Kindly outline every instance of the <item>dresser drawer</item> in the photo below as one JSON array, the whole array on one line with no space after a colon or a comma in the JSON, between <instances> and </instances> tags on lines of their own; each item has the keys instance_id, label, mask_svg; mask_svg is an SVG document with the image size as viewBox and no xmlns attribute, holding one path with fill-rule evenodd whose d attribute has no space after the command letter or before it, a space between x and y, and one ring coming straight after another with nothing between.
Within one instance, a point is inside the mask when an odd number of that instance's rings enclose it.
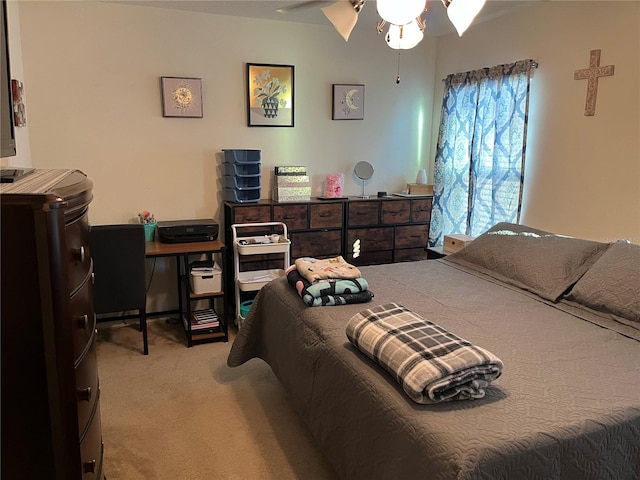
<instances>
[{"instance_id":1,"label":"dresser drawer","mask_svg":"<svg viewBox=\"0 0 640 480\"><path fill-rule=\"evenodd\" d=\"M307 204L292 204L288 205L275 205L273 208L273 221L278 222L282 222L286 224L288 230L303 230L308 228L308 208Z\"/></svg>"},{"instance_id":2,"label":"dresser drawer","mask_svg":"<svg viewBox=\"0 0 640 480\"><path fill-rule=\"evenodd\" d=\"M414 248L421 247L426 248L428 241L428 224L421 225L417 225L397 226L395 232L394 248Z\"/></svg>"},{"instance_id":3,"label":"dresser drawer","mask_svg":"<svg viewBox=\"0 0 640 480\"><path fill-rule=\"evenodd\" d=\"M394 262L402 262L424 260L428 259L428 251L424 248L411 248L409 249L398 249L394 251Z\"/></svg>"},{"instance_id":4,"label":"dresser drawer","mask_svg":"<svg viewBox=\"0 0 640 480\"><path fill-rule=\"evenodd\" d=\"M319 228L339 228L342 226L343 218L343 203L328 203L326 204L314 204L310 205L310 228L314 229Z\"/></svg>"},{"instance_id":5,"label":"dresser drawer","mask_svg":"<svg viewBox=\"0 0 640 480\"><path fill-rule=\"evenodd\" d=\"M413 199L411 202L411 222L429 222L431 218L432 202L432 198L425 198L423 199Z\"/></svg>"},{"instance_id":6,"label":"dresser drawer","mask_svg":"<svg viewBox=\"0 0 640 480\"><path fill-rule=\"evenodd\" d=\"M70 292L74 292L82 283L88 274L91 267L91 258L88 243L89 231L88 217L86 213L66 225L65 229L67 241L68 251L67 259L68 265L68 273Z\"/></svg>"},{"instance_id":7,"label":"dresser drawer","mask_svg":"<svg viewBox=\"0 0 640 480\"><path fill-rule=\"evenodd\" d=\"M347 237L347 251L351 253L358 250L354 246L355 242L359 239L359 249L362 254L373 251L392 250L393 246L393 227L378 227L375 228L349 229Z\"/></svg>"},{"instance_id":8,"label":"dresser drawer","mask_svg":"<svg viewBox=\"0 0 640 480\"><path fill-rule=\"evenodd\" d=\"M99 397L98 398L91 418L89 427L85 435L82 439L80 445L80 449L82 476L82 480L100 480L100 472L102 471L103 453L102 434L101 430Z\"/></svg>"},{"instance_id":9,"label":"dresser drawer","mask_svg":"<svg viewBox=\"0 0 640 480\"><path fill-rule=\"evenodd\" d=\"M297 233L292 233L291 238L291 257L292 263L296 259L304 256L320 258L332 257L340 255L342 248L342 234L340 230L333 230L331 231L303 232Z\"/></svg>"},{"instance_id":10,"label":"dresser drawer","mask_svg":"<svg viewBox=\"0 0 640 480\"><path fill-rule=\"evenodd\" d=\"M242 223L263 223L271 221L271 208L267 205L257 206L238 206L233 208L233 223L239 224Z\"/></svg>"},{"instance_id":11,"label":"dresser drawer","mask_svg":"<svg viewBox=\"0 0 640 480\"><path fill-rule=\"evenodd\" d=\"M93 312L92 287L91 283L88 278L80 289L70 298L71 326L73 341L74 357L77 361L88 347L88 343L91 339L95 328L96 322L95 316Z\"/></svg>"},{"instance_id":12,"label":"dresser drawer","mask_svg":"<svg viewBox=\"0 0 640 480\"><path fill-rule=\"evenodd\" d=\"M381 205L382 211L382 224L392 224L409 223L411 204L410 200L391 200L387 201L383 201Z\"/></svg>"},{"instance_id":13,"label":"dresser drawer","mask_svg":"<svg viewBox=\"0 0 640 480\"><path fill-rule=\"evenodd\" d=\"M378 224L379 218L379 202L375 201L364 201L360 202L350 202L348 205L348 226L357 226L374 225Z\"/></svg>"},{"instance_id":14,"label":"dresser drawer","mask_svg":"<svg viewBox=\"0 0 640 480\"><path fill-rule=\"evenodd\" d=\"M347 255L347 262L357 266L361 266L392 263L393 261L393 250L384 250L382 251L374 251L362 252L356 256L356 253L352 252Z\"/></svg>"},{"instance_id":15,"label":"dresser drawer","mask_svg":"<svg viewBox=\"0 0 640 480\"><path fill-rule=\"evenodd\" d=\"M79 364L75 367L76 389L76 396L78 411L79 434L81 438L89 426L89 424L94 407L99 395L98 390L99 386L97 360L96 353L96 340L94 335L90 344L90 348Z\"/></svg>"}]
</instances>

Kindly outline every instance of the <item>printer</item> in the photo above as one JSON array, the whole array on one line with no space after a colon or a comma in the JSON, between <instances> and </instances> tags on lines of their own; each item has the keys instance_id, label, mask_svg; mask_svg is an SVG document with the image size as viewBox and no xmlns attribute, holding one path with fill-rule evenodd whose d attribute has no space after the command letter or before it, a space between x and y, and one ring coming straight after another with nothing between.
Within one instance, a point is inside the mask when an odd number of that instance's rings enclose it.
<instances>
[{"instance_id":1,"label":"printer","mask_svg":"<svg viewBox=\"0 0 640 480\"><path fill-rule=\"evenodd\" d=\"M219 225L211 219L196 219L190 220L157 221L157 230L159 241L165 243L179 243L188 242L211 241L217 239L219 231Z\"/></svg>"}]
</instances>

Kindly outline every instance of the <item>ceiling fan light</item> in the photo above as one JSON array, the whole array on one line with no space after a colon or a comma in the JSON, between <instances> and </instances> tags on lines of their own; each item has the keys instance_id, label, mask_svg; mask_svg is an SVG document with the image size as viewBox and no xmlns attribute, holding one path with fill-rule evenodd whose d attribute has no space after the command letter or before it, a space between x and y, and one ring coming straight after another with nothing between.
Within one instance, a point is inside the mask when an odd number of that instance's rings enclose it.
<instances>
[{"instance_id":1,"label":"ceiling fan light","mask_svg":"<svg viewBox=\"0 0 640 480\"><path fill-rule=\"evenodd\" d=\"M415 20L404 26L390 25L388 32L385 39L389 47L393 49L402 49L407 50L412 48L422 41L424 35L417 21Z\"/></svg>"},{"instance_id":2,"label":"ceiling fan light","mask_svg":"<svg viewBox=\"0 0 640 480\"><path fill-rule=\"evenodd\" d=\"M465 32L484 5L486 0L451 0L447 6L447 14L449 19L456 29L460 37Z\"/></svg>"},{"instance_id":3,"label":"ceiling fan light","mask_svg":"<svg viewBox=\"0 0 640 480\"><path fill-rule=\"evenodd\" d=\"M426 0L377 0L377 10L380 17L389 23L396 25L406 25L422 14L425 9L426 4Z\"/></svg>"},{"instance_id":4,"label":"ceiling fan light","mask_svg":"<svg viewBox=\"0 0 640 480\"><path fill-rule=\"evenodd\" d=\"M357 8L350 0L340 0L329 6L321 8L324 14L344 39L346 41L348 41L350 35L358 20L358 13L361 7Z\"/></svg>"}]
</instances>

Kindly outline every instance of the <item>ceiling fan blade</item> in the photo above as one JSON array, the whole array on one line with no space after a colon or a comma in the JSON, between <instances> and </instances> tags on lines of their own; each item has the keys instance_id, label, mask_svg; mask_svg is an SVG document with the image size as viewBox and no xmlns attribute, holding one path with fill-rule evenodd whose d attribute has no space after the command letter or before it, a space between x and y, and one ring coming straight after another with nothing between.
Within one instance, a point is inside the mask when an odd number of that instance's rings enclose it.
<instances>
[{"instance_id":1,"label":"ceiling fan blade","mask_svg":"<svg viewBox=\"0 0 640 480\"><path fill-rule=\"evenodd\" d=\"M293 4L294 5L285 6L277 9L277 12L282 13L288 13L311 8L318 6L323 6L332 3L331 1L321 0L311 0L309 1L305 1Z\"/></svg>"}]
</instances>

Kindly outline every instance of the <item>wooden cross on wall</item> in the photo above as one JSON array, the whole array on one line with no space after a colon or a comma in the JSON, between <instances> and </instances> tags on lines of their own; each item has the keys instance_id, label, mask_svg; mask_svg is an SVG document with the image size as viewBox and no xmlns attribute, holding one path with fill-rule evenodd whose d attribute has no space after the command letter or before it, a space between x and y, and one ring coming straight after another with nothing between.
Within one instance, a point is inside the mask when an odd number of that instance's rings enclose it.
<instances>
[{"instance_id":1,"label":"wooden cross on wall","mask_svg":"<svg viewBox=\"0 0 640 480\"><path fill-rule=\"evenodd\" d=\"M574 74L574 79L579 80L588 79L586 102L584 116L595 116L595 110L599 77L610 76L614 76L614 65L600 67L600 59L601 49L596 50L591 50L590 55L590 66L586 69L576 70Z\"/></svg>"}]
</instances>

